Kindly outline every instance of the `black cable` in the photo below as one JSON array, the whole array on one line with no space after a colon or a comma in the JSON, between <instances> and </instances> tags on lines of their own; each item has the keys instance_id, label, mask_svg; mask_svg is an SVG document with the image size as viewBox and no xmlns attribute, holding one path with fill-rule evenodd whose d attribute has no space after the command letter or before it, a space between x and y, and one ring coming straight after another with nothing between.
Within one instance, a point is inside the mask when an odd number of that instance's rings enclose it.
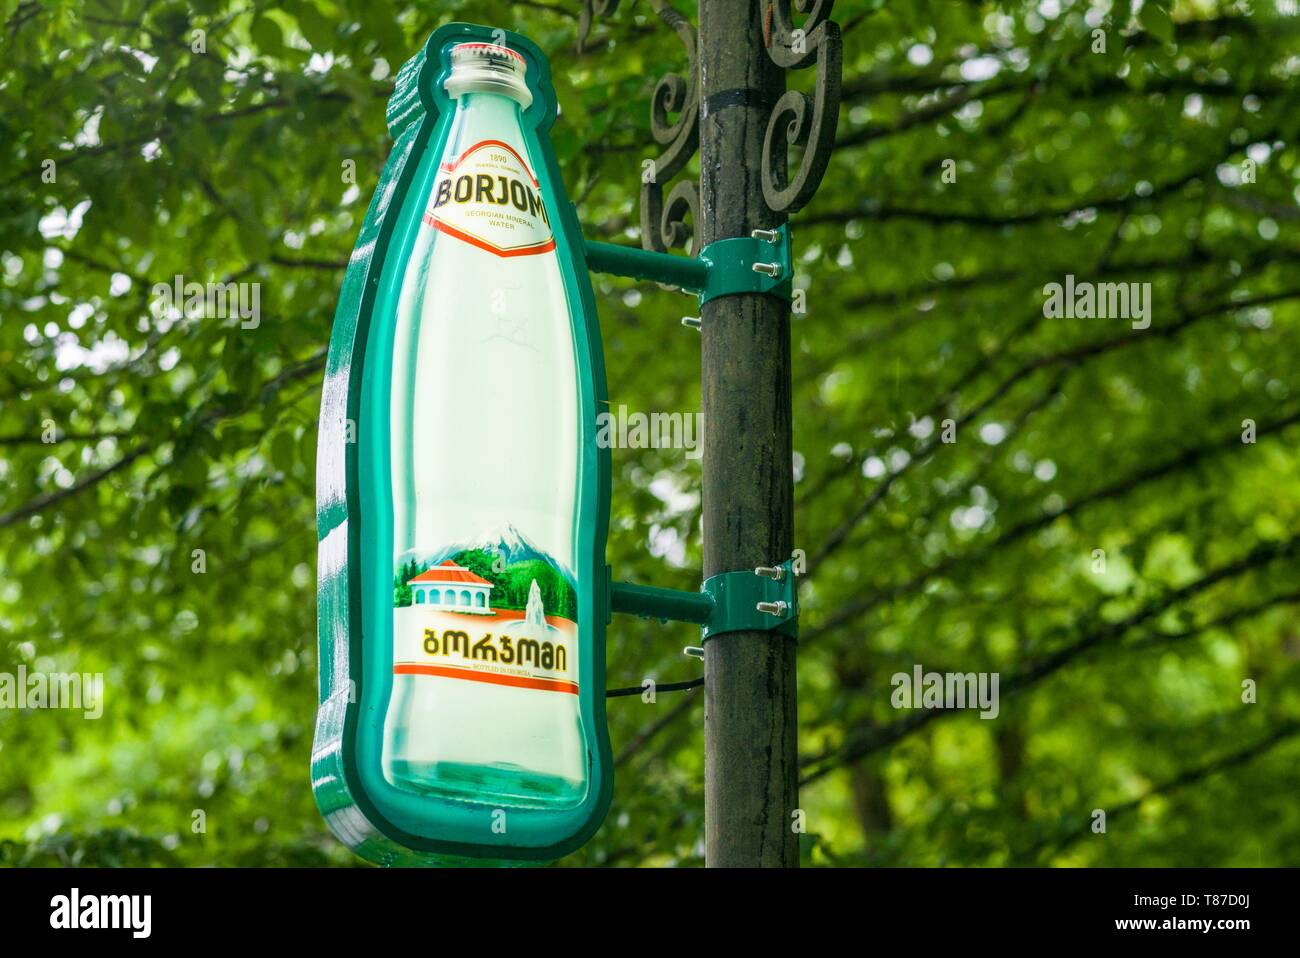
<instances>
[{"instance_id":1,"label":"black cable","mask_svg":"<svg viewBox=\"0 0 1300 958\"><path fill-rule=\"evenodd\" d=\"M704 685L704 678L700 677L689 681L670 683L656 683L653 687L655 692L667 692L684 691ZM647 690L644 685L634 687L611 689L607 689L606 694L607 698L642 694Z\"/></svg>"}]
</instances>

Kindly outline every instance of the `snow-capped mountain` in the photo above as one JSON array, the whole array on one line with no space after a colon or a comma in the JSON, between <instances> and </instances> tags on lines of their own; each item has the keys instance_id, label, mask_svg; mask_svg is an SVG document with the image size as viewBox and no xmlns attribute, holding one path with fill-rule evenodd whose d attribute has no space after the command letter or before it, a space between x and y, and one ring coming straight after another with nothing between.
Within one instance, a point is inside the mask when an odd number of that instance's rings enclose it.
<instances>
[{"instance_id":1,"label":"snow-capped mountain","mask_svg":"<svg viewBox=\"0 0 1300 958\"><path fill-rule=\"evenodd\" d=\"M500 556L507 565L535 559L544 561L556 568L571 584L576 584L576 578L572 570L559 558L546 554L512 524L508 524L483 534L470 541L447 546L435 553L418 555L421 561L431 564L437 564L463 551L476 549Z\"/></svg>"}]
</instances>

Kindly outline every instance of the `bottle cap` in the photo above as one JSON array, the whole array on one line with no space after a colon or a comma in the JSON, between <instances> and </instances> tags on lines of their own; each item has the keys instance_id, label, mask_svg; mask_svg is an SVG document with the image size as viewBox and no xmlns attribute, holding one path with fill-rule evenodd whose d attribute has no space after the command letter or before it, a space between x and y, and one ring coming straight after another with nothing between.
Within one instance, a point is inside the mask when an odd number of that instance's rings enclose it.
<instances>
[{"instance_id":1,"label":"bottle cap","mask_svg":"<svg viewBox=\"0 0 1300 958\"><path fill-rule=\"evenodd\" d=\"M492 92L507 95L519 102L525 110L532 102L532 95L526 83L526 63L522 55L503 45L481 42L466 42L452 47L450 55L452 70L444 85L447 92L453 99L470 92Z\"/></svg>"}]
</instances>

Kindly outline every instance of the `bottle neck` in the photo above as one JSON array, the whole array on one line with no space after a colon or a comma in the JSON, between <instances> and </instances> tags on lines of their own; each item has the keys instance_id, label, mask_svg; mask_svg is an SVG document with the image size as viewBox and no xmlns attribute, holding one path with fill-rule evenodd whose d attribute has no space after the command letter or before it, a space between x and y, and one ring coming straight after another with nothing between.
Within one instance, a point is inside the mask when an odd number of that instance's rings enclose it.
<instances>
[{"instance_id":1,"label":"bottle neck","mask_svg":"<svg viewBox=\"0 0 1300 958\"><path fill-rule=\"evenodd\" d=\"M463 136L476 136L484 134L500 135L508 131L522 131L520 104L509 96L491 92L467 92L457 98L455 120L457 128Z\"/></svg>"}]
</instances>

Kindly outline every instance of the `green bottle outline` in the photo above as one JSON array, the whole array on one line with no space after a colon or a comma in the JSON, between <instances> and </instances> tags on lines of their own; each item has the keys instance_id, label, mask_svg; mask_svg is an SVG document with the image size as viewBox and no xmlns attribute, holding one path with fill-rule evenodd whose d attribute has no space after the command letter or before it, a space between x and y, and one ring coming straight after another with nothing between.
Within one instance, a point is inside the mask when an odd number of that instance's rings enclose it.
<instances>
[{"instance_id":1,"label":"green bottle outline","mask_svg":"<svg viewBox=\"0 0 1300 958\"><path fill-rule=\"evenodd\" d=\"M609 619L608 572L605 559L610 493L610 452L596 443L596 416L608 403L597 315L576 211L567 198L548 134L557 112L547 59L531 41L513 32L453 22L439 28L399 73L387 115L394 145L375 190L346 272L331 336L321 408L317 475L319 704L311 766L314 799L334 834L363 858L384 865L550 861L581 847L600 826L612 798L613 770L605 712L605 629ZM584 801L570 809L495 809L491 806L415 795L387 784L379 766L384 706L392 684L392 579L391 506L384 469L363 470L363 463L388 463L388 429L366 427L373 410L361 401L368 389L383 391L384 367L364 362L368 354L385 356L384 342L390 342L401 278L451 126L454 105L441 86L450 71L450 47L468 41L503 43L524 56L533 103L523 112L523 131L551 216L577 351L580 457L574 534L577 547L580 713L588 739L589 788Z\"/></svg>"}]
</instances>

